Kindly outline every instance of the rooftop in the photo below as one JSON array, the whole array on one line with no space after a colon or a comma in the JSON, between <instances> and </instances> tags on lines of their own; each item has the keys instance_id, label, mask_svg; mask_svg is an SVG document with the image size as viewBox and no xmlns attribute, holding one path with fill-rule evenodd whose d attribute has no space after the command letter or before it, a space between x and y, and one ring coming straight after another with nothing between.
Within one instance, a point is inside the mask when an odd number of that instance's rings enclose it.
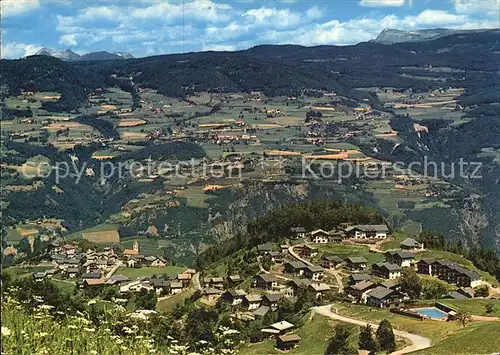
<instances>
[{"instance_id":1,"label":"rooftop","mask_svg":"<svg viewBox=\"0 0 500 355\"><path fill-rule=\"evenodd\" d=\"M367 259L363 257L348 257L346 260L351 263L356 264L358 264L367 263Z\"/></svg>"},{"instance_id":2,"label":"rooftop","mask_svg":"<svg viewBox=\"0 0 500 355\"><path fill-rule=\"evenodd\" d=\"M270 327L276 329L280 331L282 331L290 329L294 327L294 325L286 321L283 321L275 323L271 325L270 326Z\"/></svg>"}]
</instances>

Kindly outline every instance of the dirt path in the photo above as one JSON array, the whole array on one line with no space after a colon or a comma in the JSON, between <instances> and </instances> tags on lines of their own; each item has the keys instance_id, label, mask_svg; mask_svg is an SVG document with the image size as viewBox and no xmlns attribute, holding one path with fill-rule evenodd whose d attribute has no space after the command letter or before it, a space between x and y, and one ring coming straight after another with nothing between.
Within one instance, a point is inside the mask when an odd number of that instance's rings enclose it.
<instances>
[{"instance_id":1,"label":"dirt path","mask_svg":"<svg viewBox=\"0 0 500 355\"><path fill-rule=\"evenodd\" d=\"M394 334L399 337L407 339L412 344L402 349L390 354L394 355L398 355L407 354L416 351L426 349L432 346L432 343L430 339L414 334L398 330L394 330ZM316 307L311 308L312 312L329 318L361 326L365 326L369 323L375 331L378 327L378 325L343 316L340 315L331 311L332 305L328 305L324 306Z\"/></svg>"},{"instance_id":2,"label":"dirt path","mask_svg":"<svg viewBox=\"0 0 500 355\"><path fill-rule=\"evenodd\" d=\"M106 274L105 279L106 280L110 279L114 273L118 270L118 268L124 265L122 261L117 261L110 271Z\"/></svg>"},{"instance_id":3,"label":"dirt path","mask_svg":"<svg viewBox=\"0 0 500 355\"><path fill-rule=\"evenodd\" d=\"M192 287L194 287L195 290L201 290L202 288L200 282L200 273L198 272L194 274L191 281Z\"/></svg>"}]
</instances>

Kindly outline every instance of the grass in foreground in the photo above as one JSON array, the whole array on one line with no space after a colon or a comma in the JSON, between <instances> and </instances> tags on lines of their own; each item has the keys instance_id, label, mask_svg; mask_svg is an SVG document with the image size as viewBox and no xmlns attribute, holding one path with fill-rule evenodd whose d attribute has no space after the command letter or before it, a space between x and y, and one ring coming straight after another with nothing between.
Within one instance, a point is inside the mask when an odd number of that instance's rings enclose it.
<instances>
[{"instance_id":1,"label":"grass in foreground","mask_svg":"<svg viewBox=\"0 0 500 355\"><path fill-rule=\"evenodd\" d=\"M174 275L180 273L186 269L185 267L175 266L167 266L165 267L152 267L130 268L121 268L117 270L116 274L121 274L127 276L133 280L139 277L145 276L162 275L166 274L169 275Z\"/></svg>"},{"instance_id":2,"label":"grass in foreground","mask_svg":"<svg viewBox=\"0 0 500 355\"><path fill-rule=\"evenodd\" d=\"M289 354L324 354L330 339L333 333L333 328L337 323L319 315L312 316L312 318L308 316L303 327L296 331L296 332L302 339L299 346L286 353ZM274 354L280 354L284 353L275 348L276 342L274 337L262 342L245 346L240 349L240 354L251 355ZM355 344L357 341L357 328L356 326L351 339Z\"/></svg>"},{"instance_id":3,"label":"grass in foreground","mask_svg":"<svg viewBox=\"0 0 500 355\"><path fill-rule=\"evenodd\" d=\"M377 324L384 319L388 319L395 329L417 334L430 338L433 342L437 343L441 341L454 333L459 329L459 325L455 322L450 322L430 320L421 321L416 319L391 313L388 309L374 308L362 305L358 305L343 303L336 303L333 307L334 312L347 316Z\"/></svg>"},{"instance_id":4,"label":"grass in foreground","mask_svg":"<svg viewBox=\"0 0 500 355\"><path fill-rule=\"evenodd\" d=\"M461 355L476 354L480 353L485 354L498 352L500 348L500 322L485 322L481 323L468 324L466 327L458 330L451 336L443 340L430 349L424 350L415 354L455 355Z\"/></svg>"}]
</instances>

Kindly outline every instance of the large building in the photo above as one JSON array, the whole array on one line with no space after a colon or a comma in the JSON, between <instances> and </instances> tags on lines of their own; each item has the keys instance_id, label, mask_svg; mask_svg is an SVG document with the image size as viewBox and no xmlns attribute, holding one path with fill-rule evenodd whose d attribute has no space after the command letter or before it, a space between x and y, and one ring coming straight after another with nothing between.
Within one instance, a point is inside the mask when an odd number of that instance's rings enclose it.
<instances>
[{"instance_id":1,"label":"large building","mask_svg":"<svg viewBox=\"0 0 500 355\"><path fill-rule=\"evenodd\" d=\"M357 225L346 228L345 232L347 237L351 238L360 239L383 239L387 237L389 233L389 228L385 225Z\"/></svg>"}]
</instances>

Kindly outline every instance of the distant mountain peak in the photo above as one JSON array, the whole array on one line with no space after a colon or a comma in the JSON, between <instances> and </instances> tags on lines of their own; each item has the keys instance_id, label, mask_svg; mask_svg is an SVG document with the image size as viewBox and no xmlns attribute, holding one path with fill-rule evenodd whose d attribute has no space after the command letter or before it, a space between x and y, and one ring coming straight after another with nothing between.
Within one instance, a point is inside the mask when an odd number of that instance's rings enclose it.
<instances>
[{"instance_id":1,"label":"distant mountain peak","mask_svg":"<svg viewBox=\"0 0 500 355\"><path fill-rule=\"evenodd\" d=\"M44 47L39 50L39 51L34 54L36 55L40 55L53 56L55 52L55 51L47 47Z\"/></svg>"},{"instance_id":2,"label":"distant mountain peak","mask_svg":"<svg viewBox=\"0 0 500 355\"><path fill-rule=\"evenodd\" d=\"M117 55L123 58L124 59L134 59L135 57L131 54L127 52L113 52L113 54Z\"/></svg>"},{"instance_id":3,"label":"distant mountain peak","mask_svg":"<svg viewBox=\"0 0 500 355\"><path fill-rule=\"evenodd\" d=\"M66 61L81 61L104 60L131 59L135 57L129 53L125 52L116 52L112 53L104 51L94 52L89 53L80 55L70 49L66 49L62 51L54 51L52 48L44 47L38 51L35 55L43 55L52 57L60 59Z\"/></svg>"}]
</instances>

